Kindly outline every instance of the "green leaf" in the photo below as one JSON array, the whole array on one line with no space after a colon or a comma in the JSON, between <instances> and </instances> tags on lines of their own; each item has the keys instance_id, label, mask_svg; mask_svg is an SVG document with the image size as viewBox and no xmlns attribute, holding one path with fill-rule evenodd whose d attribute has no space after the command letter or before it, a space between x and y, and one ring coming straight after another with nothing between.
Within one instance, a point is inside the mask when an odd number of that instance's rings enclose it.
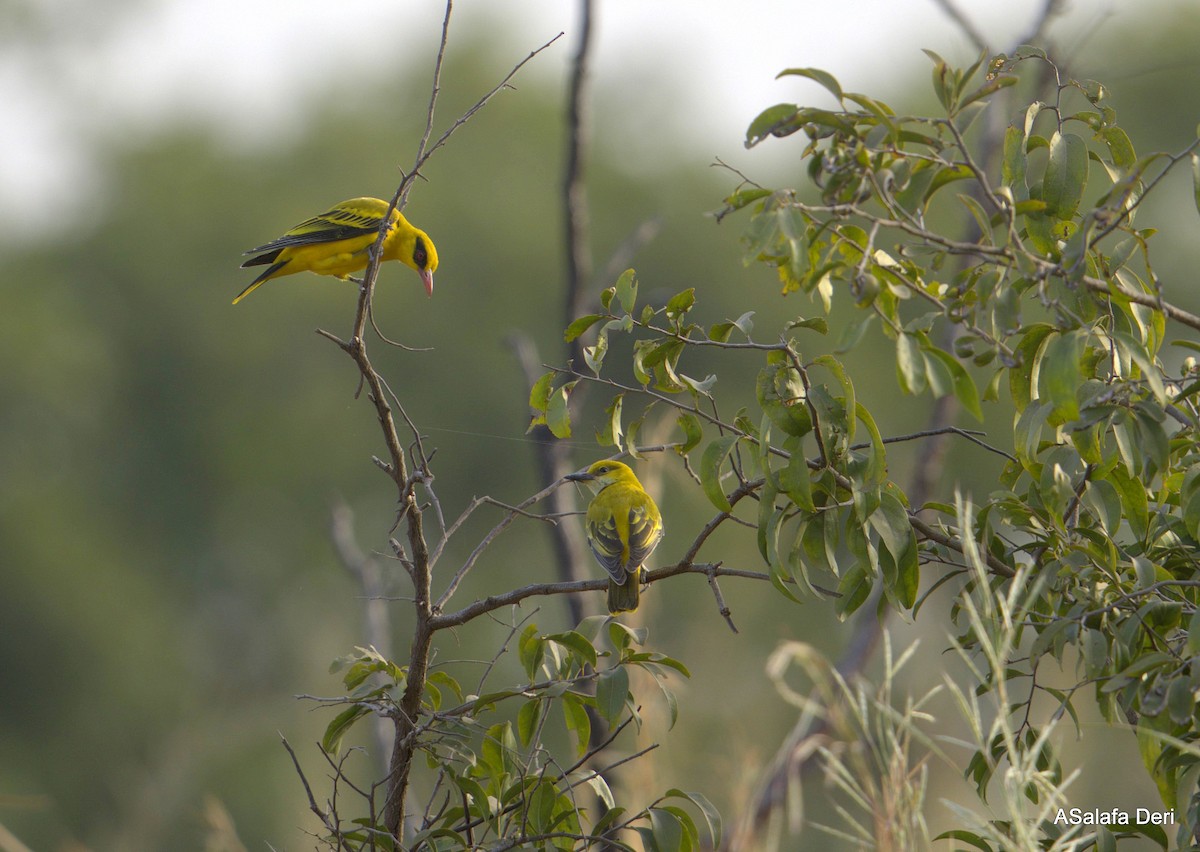
<instances>
[{"instance_id":1,"label":"green leaf","mask_svg":"<svg viewBox=\"0 0 1200 852\"><path fill-rule=\"evenodd\" d=\"M677 817L665 809L651 808L649 812L652 836L656 852L681 852L685 849L684 842L684 831Z\"/></svg>"},{"instance_id":2,"label":"green leaf","mask_svg":"<svg viewBox=\"0 0 1200 852\"><path fill-rule=\"evenodd\" d=\"M706 447L700 463L699 472L703 489L714 506L725 512L732 511L732 507L724 492L720 477L720 469L733 446L739 440L733 434L716 438Z\"/></svg>"},{"instance_id":3,"label":"green leaf","mask_svg":"<svg viewBox=\"0 0 1200 852\"><path fill-rule=\"evenodd\" d=\"M605 319L605 315L593 314L581 317L576 319L569 325L564 334L564 338L566 342L572 342L583 334L595 324Z\"/></svg>"},{"instance_id":4,"label":"green leaf","mask_svg":"<svg viewBox=\"0 0 1200 852\"><path fill-rule=\"evenodd\" d=\"M1042 199L1047 202L1050 214L1060 220L1069 220L1074 216L1081 201L1087 181L1089 158L1086 143L1080 136L1071 133L1063 134L1057 132L1051 137L1049 155L1042 191Z\"/></svg>"},{"instance_id":5,"label":"green leaf","mask_svg":"<svg viewBox=\"0 0 1200 852\"><path fill-rule=\"evenodd\" d=\"M1164 409L1167 405L1166 390L1161 369L1155 362L1145 346L1141 344L1125 331L1118 330L1111 335L1117 346L1118 350L1127 357L1137 366L1140 378L1144 379L1159 405Z\"/></svg>"},{"instance_id":6,"label":"green leaf","mask_svg":"<svg viewBox=\"0 0 1200 852\"><path fill-rule=\"evenodd\" d=\"M746 148L752 148L770 135L785 136L798 130L803 122L801 111L797 105L784 103L775 105L761 112L751 123L748 127L744 144Z\"/></svg>"},{"instance_id":7,"label":"green leaf","mask_svg":"<svg viewBox=\"0 0 1200 852\"><path fill-rule=\"evenodd\" d=\"M531 743L546 709L546 702L541 699L536 698L526 701L520 708L517 715L517 728L521 743L526 746Z\"/></svg>"},{"instance_id":8,"label":"green leaf","mask_svg":"<svg viewBox=\"0 0 1200 852\"><path fill-rule=\"evenodd\" d=\"M734 325L730 320L712 325L709 329L707 335L710 340L723 343L728 341L731 336Z\"/></svg>"},{"instance_id":9,"label":"green leaf","mask_svg":"<svg viewBox=\"0 0 1200 852\"><path fill-rule=\"evenodd\" d=\"M628 315L616 320L611 320L604 325L598 333L594 344L582 347L582 352L584 360L589 369L597 376L601 375L603 364L609 349L609 332L614 329L629 331L632 327L632 322Z\"/></svg>"},{"instance_id":10,"label":"green leaf","mask_svg":"<svg viewBox=\"0 0 1200 852\"><path fill-rule=\"evenodd\" d=\"M820 512L808 520L801 535L800 545L806 567L813 567L834 576L838 575L836 556L838 547L837 534L837 517L830 512Z\"/></svg>"},{"instance_id":11,"label":"green leaf","mask_svg":"<svg viewBox=\"0 0 1200 852\"><path fill-rule=\"evenodd\" d=\"M943 167L937 170L923 200L927 204L937 191L948 184L962 180L973 179L975 175L970 168L964 165L956 165Z\"/></svg>"},{"instance_id":12,"label":"green leaf","mask_svg":"<svg viewBox=\"0 0 1200 852\"><path fill-rule=\"evenodd\" d=\"M562 439L571 437L570 414L568 400L570 393L577 381L571 381L566 383L551 394L546 409L546 425L555 437Z\"/></svg>"},{"instance_id":13,"label":"green leaf","mask_svg":"<svg viewBox=\"0 0 1200 852\"><path fill-rule=\"evenodd\" d=\"M1190 535L1194 538L1200 538L1200 465L1193 465L1185 472L1179 491L1179 506L1185 527Z\"/></svg>"},{"instance_id":14,"label":"green leaf","mask_svg":"<svg viewBox=\"0 0 1200 852\"><path fill-rule=\"evenodd\" d=\"M714 324L708 331L708 339L723 343L728 342L735 328L740 330L748 339L753 328L752 318L755 312L750 311L743 314L736 320Z\"/></svg>"},{"instance_id":15,"label":"green leaf","mask_svg":"<svg viewBox=\"0 0 1200 852\"><path fill-rule=\"evenodd\" d=\"M788 435L802 437L812 430L812 417L805 402L806 394L800 374L786 362L782 356L773 352L768 358L768 364L760 371L756 380L756 398L763 411L778 428Z\"/></svg>"},{"instance_id":16,"label":"green leaf","mask_svg":"<svg viewBox=\"0 0 1200 852\"><path fill-rule=\"evenodd\" d=\"M480 755L486 765L492 769L494 774L501 775L511 775L516 767L513 757L517 749L517 744L511 723L507 722L498 723L489 728L482 740L480 751Z\"/></svg>"},{"instance_id":17,"label":"green leaf","mask_svg":"<svg viewBox=\"0 0 1200 852\"><path fill-rule=\"evenodd\" d=\"M1125 131L1118 127L1106 127L1097 133L1109 148L1113 165L1124 172L1132 168L1136 163L1137 159L1133 145Z\"/></svg>"},{"instance_id":18,"label":"green leaf","mask_svg":"<svg viewBox=\"0 0 1200 852\"><path fill-rule=\"evenodd\" d=\"M703 437L703 429L699 418L695 415L685 411L677 418L677 424L684 433L684 442L675 448L678 455L685 455L698 445Z\"/></svg>"},{"instance_id":19,"label":"green leaf","mask_svg":"<svg viewBox=\"0 0 1200 852\"><path fill-rule=\"evenodd\" d=\"M550 830L554 825L553 816L556 805L559 803L560 795L553 782L543 777L537 784L533 791L526 797L527 805L525 810L527 818L535 833L544 833Z\"/></svg>"},{"instance_id":20,"label":"green leaf","mask_svg":"<svg viewBox=\"0 0 1200 852\"><path fill-rule=\"evenodd\" d=\"M758 496L757 542L760 553L764 561L769 565L774 561L778 561L776 536L778 523L780 515L775 506L778 490L773 477L767 476Z\"/></svg>"},{"instance_id":21,"label":"green leaf","mask_svg":"<svg viewBox=\"0 0 1200 852\"><path fill-rule=\"evenodd\" d=\"M534 680L544 658L544 639L539 635L536 625L530 624L524 628L518 642L519 657L526 674L530 681Z\"/></svg>"},{"instance_id":22,"label":"green leaf","mask_svg":"<svg viewBox=\"0 0 1200 852\"><path fill-rule=\"evenodd\" d=\"M901 608L910 609L915 602L919 583L919 564L916 538L910 523L908 513L899 499L886 490L881 496L879 508L870 516L869 522L879 535L880 543L891 559L881 557L885 586L890 596Z\"/></svg>"},{"instance_id":23,"label":"green leaf","mask_svg":"<svg viewBox=\"0 0 1200 852\"><path fill-rule=\"evenodd\" d=\"M822 317L817 317L813 318L798 318L790 322L785 326L785 330L790 330L794 328L803 328L812 330L824 335L828 333L828 323L826 319Z\"/></svg>"},{"instance_id":24,"label":"green leaf","mask_svg":"<svg viewBox=\"0 0 1200 852\"><path fill-rule=\"evenodd\" d=\"M597 651L591 642L582 634L574 630L551 634L543 637L546 641L551 641L568 649L579 661L581 665L595 666L597 662Z\"/></svg>"},{"instance_id":25,"label":"green leaf","mask_svg":"<svg viewBox=\"0 0 1200 852\"><path fill-rule=\"evenodd\" d=\"M926 378L924 362L920 354L920 349L917 339L912 335L902 332L897 336L896 351L896 361L897 373L900 385L903 391L908 394L918 394L923 391L926 386Z\"/></svg>"},{"instance_id":26,"label":"green leaf","mask_svg":"<svg viewBox=\"0 0 1200 852\"><path fill-rule=\"evenodd\" d=\"M719 812L707 797L700 793L685 791L673 787L665 793L665 798L682 798L688 801L696 807L704 818L710 839L709 848L715 849L720 848L723 834L723 822Z\"/></svg>"},{"instance_id":27,"label":"green leaf","mask_svg":"<svg viewBox=\"0 0 1200 852\"><path fill-rule=\"evenodd\" d=\"M695 305L695 288L689 288L674 295L667 303L665 307L665 311L668 317L674 320L680 319Z\"/></svg>"},{"instance_id":28,"label":"green leaf","mask_svg":"<svg viewBox=\"0 0 1200 852\"><path fill-rule=\"evenodd\" d=\"M616 394L605 411L604 428L596 433L597 443L601 446L614 446L620 448L622 444L623 433L622 420L622 412L624 392Z\"/></svg>"},{"instance_id":29,"label":"green leaf","mask_svg":"<svg viewBox=\"0 0 1200 852\"><path fill-rule=\"evenodd\" d=\"M648 635L648 627L634 628L618 620L609 618L606 622L610 643L620 652L626 651L633 645L643 645Z\"/></svg>"},{"instance_id":30,"label":"green leaf","mask_svg":"<svg viewBox=\"0 0 1200 852\"><path fill-rule=\"evenodd\" d=\"M1023 412L1033 398L1033 378L1048 336L1055 331L1054 327L1045 323L1031 325L1016 347L1015 354L1018 359L1018 365L1009 371L1009 383L1010 393L1018 413Z\"/></svg>"},{"instance_id":31,"label":"green leaf","mask_svg":"<svg viewBox=\"0 0 1200 852\"><path fill-rule=\"evenodd\" d=\"M601 291L600 299L602 307L605 311L611 311L611 303L615 293L615 287L608 287Z\"/></svg>"},{"instance_id":32,"label":"green leaf","mask_svg":"<svg viewBox=\"0 0 1200 852\"><path fill-rule=\"evenodd\" d=\"M1028 405L1019 416L1014 431L1014 451L1025 470L1032 470L1036 465L1036 460L1040 445L1042 430L1051 411L1050 403L1039 402Z\"/></svg>"},{"instance_id":33,"label":"green leaf","mask_svg":"<svg viewBox=\"0 0 1200 852\"><path fill-rule=\"evenodd\" d=\"M321 741L321 747L327 754L336 755L339 751L341 742L345 735L358 720L372 712L369 706L356 704L349 707L339 713L327 726Z\"/></svg>"},{"instance_id":34,"label":"green leaf","mask_svg":"<svg viewBox=\"0 0 1200 852\"><path fill-rule=\"evenodd\" d=\"M1191 155L1193 182L1193 193L1194 201L1198 211L1200 211L1200 156L1194 153Z\"/></svg>"},{"instance_id":35,"label":"green leaf","mask_svg":"<svg viewBox=\"0 0 1200 852\"><path fill-rule=\"evenodd\" d=\"M609 724L614 726L619 723L625 708L629 685L628 673L622 665L601 671L597 680L596 695L597 709L600 714Z\"/></svg>"},{"instance_id":36,"label":"green leaf","mask_svg":"<svg viewBox=\"0 0 1200 852\"><path fill-rule=\"evenodd\" d=\"M457 788L468 797L468 809L471 814L482 817L489 817L492 812L490 807L492 803L487 793L475 779L456 771L451 767L443 765L447 770L446 775Z\"/></svg>"},{"instance_id":37,"label":"green leaf","mask_svg":"<svg viewBox=\"0 0 1200 852\"><path fill-rule=\"evenodd\" d=\"M772 195L772 190L761 188L756 188L752 189L740 190L723 199L725 203L734 210L738 210L760 199Z\"/></svg>"},{"instance_id":38,"label":"green leaf","mask_svg":"<svg viewBox=\"0 0 1200 852\"><path fill-rule=\"evenodd\" d=\"M815 68L791 68L778 73L776 79L786 76L800 76L813 80L821 85L836 97L840 102L844 97L839 83L835 77L826 71Z\"/></svg>"},{"instance_id":39,"label":"green leaf","mask_svg":"<svg viewBox=\"0 0 1200 852\"><path fill-rule=\"evenodd\" d=\"M1088 481L1083 496L1084 505L1091 510L1098 520L1104 533L1109 536L1115 536L1119 528L1122 518L1121 500L1116 488L1111 482L1102 479Z\"/></svg>"},{"instance_id":40,"label":"green leaf","mask_svg":"<svg viewBox=\"0 0 1200 852\"><path fill-rule=\"evenodd\" d=\"M975 221L980 234L988 245L992 245L991 231L992 227L991 218L980 203L970 195L959 193L955 195L963 205L968 209Z\"/></svg>"},{"instance_id":41,"label":"green leaf","mask_svg":"<svg viewBox=\"0 0 1200 852\"><path fill-rule=\"evenodd\" d=\"M815 511L815 506L813 500L809 468L804 457L802 439L790 437L784 441L784 449L790 453L788 464L778 472L779 489L787 494L795 505L808 512Z\"/></svg>"},{"instance_id":42,"label":"green leaf","mask_svg":"<svg viewBox=\"0 0 1200 852\"><path fill-rule=\"evenodd\" d=\"M638 286L634 269L627 269L619 278L615 286L616 297L626 314L631 314L636 304Z\"/></svg>"},{"instance_id":43,"label":"green leaf","mask_svg":"<svg viewBox=\"0 0 1200 852\"><path fill-rule=\"evenodd\" d=\"M456 679L444 671L432 671L427 678L428 682L448 689L453 692L460 703L464 701L464 694L461 686Z\"/></svg>"},{"instance_id":44,"label":"green leaf","mask_svg":"<svg viewBox=\"0 0 1200 852\"><path fill-rule=\"evenodd\" d=\"M931 356L943 364L950 373L955 396L967 412L982 423L983 419L979 392L972 377L962 365L954 356L930 343L926 340L922 340L922 350L926 355Z\"/></svg>"},{"instance_id":45,"label":"green leaf","mask_svg":"<svg viewBox=\"0 0 1200 852\"><path fill-rule=\"evenodd\" d=\"M835 610L839 619L844 620L861 606L868 599L873 584L866 568L860 562L855 562L842 576L837 589L839 596L835 602Z\"/></svg>"},{"instance_id":46,"label":"green leaf","mask_svg":"<svg viewBox=\"0 0 1200 852\"><path fill-rule=\"evenodd\" d=\"M534 384L530 393L529 404L532 409L536 411L545 412L547 407L553 381L557 373L553 371L543 374Z\"/></svg>"},{"instance_id":47,"label":"green leaf","mask_svg":"<svg viewBox=\"0 0 1200 852\"><path fill-rule=\"evenodd\" d=\"M1047 422L1055 426L1076 420L1081 415L1076 393L1086 378L1083 361L1088 334L1080 328L1066 333L1053 335L1046 344L1038 373L1039 398L1049 402L1053 408Z\"/></svg>"},{"instance_id":48,"label":"green leaf","mask_svg":"<svg viewBox=\"0 0 1200 852\"><path fill-rule=\"evenodd\" d=\"M847 411L857 411L857 402L855 389L852 381L841 362L830 355L820 355L813 360L813 365L822 367L830 372L837 381L841 389L843 405ZM856 420L848 417L846 441L853 441L856 433Z\"/></svg>"},{"instance_id":49,"label":"green leaf","mask_svg":"<svg viewBox=\"0 0 1200 852\"><path fill-rule=\"evenodd\" d=\"M1134 535L1140 540L1147 536L1149 505L1145 489L1140 480L1132 477L1119 465L1111 470L1105 478L1115 486L1121 498L1125 517Z\"/></svg>"},{"instance_id":50,"label":"green leaf","mask_svg":"<svg viewBox=\"0 0 1200 852\"><path fill-rule=\"evenodd\" d=\"M1091 79L1073 80L1071 81L1085 96L1093 105L1098 105L1100 101L1106 98L1108 94L1107 90L1102 84L1095 80Z\"/></svg>"},{"instance_id":51,"label":"green leaf","mask_svg":"<svg viewBox=\"0 0 1200 852\"><path fill-rule=\"evenodd\" d=\"M650 668L663 667L674 670L686 678L690 678L691 674L685 664L678 660L658 652L638 652L628 656L628 662L650 667Z\"/></svg>"},{"instance_id":52,"label":"green leaf","mask_svg":"<svg viewBox=\"0 0 1200 852\"><path fill-rule=\"evenodd\" d=\"M936 53L927 49L922 49L933 62L932 80L934 89L939 101L945 110L949 111L953 110L955 94L953 87L952 72L948 64Z\"/></svg>"},{"instance_id":53,"label":"green leaf","mask_svg":"<svg viewBox=\"0 0 1200 852\"><path fill-rule=\"evenodd\" d=\"M1189 623L1187 641L1188 650L1193 655L1200 654L1200 608L1197 608L1190 618Z\"/></svg>"},{"instance_id":54,"label":"green leaf","mask_svg":"<svg viewBox=\"0 0 1200 852\"><path fill-rule=\"evenodd\" d=\"M591 727L590 722L583 699L568 691L561 698L562 708L567 729L574 734L576 741L576 757L582 757L587 751L590 740Z\"/></svg>"}]
</instances>

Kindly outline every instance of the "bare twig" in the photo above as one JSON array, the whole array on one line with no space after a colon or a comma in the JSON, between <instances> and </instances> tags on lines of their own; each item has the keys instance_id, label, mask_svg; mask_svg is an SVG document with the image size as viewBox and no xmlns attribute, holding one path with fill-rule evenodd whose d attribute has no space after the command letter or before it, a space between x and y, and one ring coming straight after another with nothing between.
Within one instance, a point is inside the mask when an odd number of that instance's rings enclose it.
<instances>
[{"instance_id":1,"label":"bare twig","mask_svg":"<svg viewBox=\"0 0 1200 852\"><path fill-rule=\"evenodd\" d=\"M717 582L715 570L711 570L706 571L709 584L715 598L719 613L723 616L731 630L735 634L739 632L731 617L731 611L725 602L719 586ZM713 568L720 567L718 562Z\"/></svg>"},{"instance_id":2,"label":"bare twig","mask_svg":"<svg viewBox=\"0 0 1200 852\"><path fill-rule=\"evenodd\" d=\"M282 743L292 760L295 769L305 790L309 803L310 809L318 818L332 837L336 839L338 850L348 849L337 820L318 805L311 787L295 752L286 738L280 733Z\"/></svg>"},{"instance_id":3,"label":"bare twig","mask_svg":"<svg viewBox=\"0 0 1200 852\"><path fill-rule=\"evenodd\" d=\"M523 510L528 506L534 504L559 488L565 481L559 480L544 488L514 507L509 507L509 511L477 545L456 573L434 605L434 612L441 612L452 595L483 553L495 538L503 532L518 516L526 514ZM487 497L477 499L452 526L446 537L439 543L438 550L439 555L449 533L455 530L478 505L487 502L499 503Z\"/></svg>"}]
</instances>

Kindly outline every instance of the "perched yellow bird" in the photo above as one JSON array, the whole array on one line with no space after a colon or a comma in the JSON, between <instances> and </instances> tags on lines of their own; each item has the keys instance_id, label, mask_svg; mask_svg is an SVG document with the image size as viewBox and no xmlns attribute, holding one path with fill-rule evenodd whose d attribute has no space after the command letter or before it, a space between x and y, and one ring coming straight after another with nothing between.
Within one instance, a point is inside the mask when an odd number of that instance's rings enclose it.
<instances>
[{"instance_id":1,"label":"perched yellow bird","mask_svg":"<svg viewBox=\"0 0 1200 852\"><path fill-rule=\"evenodd\" d=\"M606 605L611 614L635 611L639 604L642 566L662 538L663 526L659 510L628 465L614 461L601 461L593 464L584 472L567 475L565 479L584 483L596 493L586 512L586 532L589 545L597 560L610 576Z\"/></svg>"},{"instance_id":2,"label":"perched yellow bird","mask_svg":"<svg viewBox=\"0 0 1200 852\"><path fill-rule=\"evenodd\" d=\"M232 301L235 305L262 284L270 279L305 271L344 278L367 267L370 250L376 239L389 203L376 198L361 197L347 200L333 206L330 210L296 225L279 238L246 252L257 256L241 264L242 268L270 264L268 268ZM412 226L398 211L392 209L388 233L383 244L382 261L399 260L418 272L430 297L433 290L433 274L438 265L438 256L433 243L425 232Z\"/></svg>"}]
</instances>

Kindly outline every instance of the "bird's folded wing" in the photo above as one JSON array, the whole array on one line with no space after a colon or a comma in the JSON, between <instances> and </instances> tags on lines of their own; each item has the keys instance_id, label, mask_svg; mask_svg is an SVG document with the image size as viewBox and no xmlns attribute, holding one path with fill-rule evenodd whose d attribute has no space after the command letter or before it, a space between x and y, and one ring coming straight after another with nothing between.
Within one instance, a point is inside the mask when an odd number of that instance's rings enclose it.
<instances>
[{"instance_id":1,"label":"bird's folded wing","mask_svg":"<svg viewBox=\"0 0 1200 852\"><path fill-rule=\"evenodd\" d=\"M662 526L659 517L645 506L634 506L629 510L628 521L629 540L627 550L621 540L615 518L611 515L599 521L589 519L587 530L589 544L598 562L619 583L625 583L630 570L640 567L653 550L662 536ZM627 551L627 560L622 558Z\"/></svg>"},{"instance_id":2,"label":"bird's folded wing","mask_svg":"<svg viewBox=\"0 0 1200 852\"><path fill-rule=\"evenodd\" d=\"M342 208L338 207L309 219L295 226L282 236L268 243L245 252L249 254L276 250L288 247L309 245L331 242L365 236L377 232L382 221L380 217L352 208Z\"/></svg>"},{"instance_id":3,"label":"bird's folded wing","mask_svg":"<svg viewBox=\"0 0 1200 852\"><path fill-rule=\"evenodd\" d=\"M587 536L590 547L598 562L616 582L623 583L627 578L627 570L622 558L624 549L617 530L614 516L610 515L602 520L589 519L587 525Z\"/></svg>"},{"instance_id":4,"label":"bird's folded wing","mask_svg":"<svg viewBox=\"0 0 1200 852\"><path fill-rule=\"evenodd\" d=\"M648 506L635 506L629 512L629 566L640 566L647 559L662 537L663 531L660 516L655 512L651 512Z\"/></svg>"}]
</instances>

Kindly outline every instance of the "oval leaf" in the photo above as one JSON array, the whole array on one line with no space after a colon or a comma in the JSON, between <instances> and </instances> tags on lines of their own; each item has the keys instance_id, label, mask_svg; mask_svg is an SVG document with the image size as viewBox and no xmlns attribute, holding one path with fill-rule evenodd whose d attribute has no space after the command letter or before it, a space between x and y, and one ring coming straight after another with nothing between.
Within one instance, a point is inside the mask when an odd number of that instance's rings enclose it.
<instances>
[{"instance_id":1,"label":"oval leaf","mask_svg":"<svg viewBox=\"0 0 1200 852\"><path fill-rule=\"evenodd\" d=\"M715 439L707 446L702 457L699 472L704 491L714 506L723 511L728 512L733 510L725 494L720 478L720 469L731 449L737 440L737 436L727 435Z\"/></svg>"}]
</instances>

